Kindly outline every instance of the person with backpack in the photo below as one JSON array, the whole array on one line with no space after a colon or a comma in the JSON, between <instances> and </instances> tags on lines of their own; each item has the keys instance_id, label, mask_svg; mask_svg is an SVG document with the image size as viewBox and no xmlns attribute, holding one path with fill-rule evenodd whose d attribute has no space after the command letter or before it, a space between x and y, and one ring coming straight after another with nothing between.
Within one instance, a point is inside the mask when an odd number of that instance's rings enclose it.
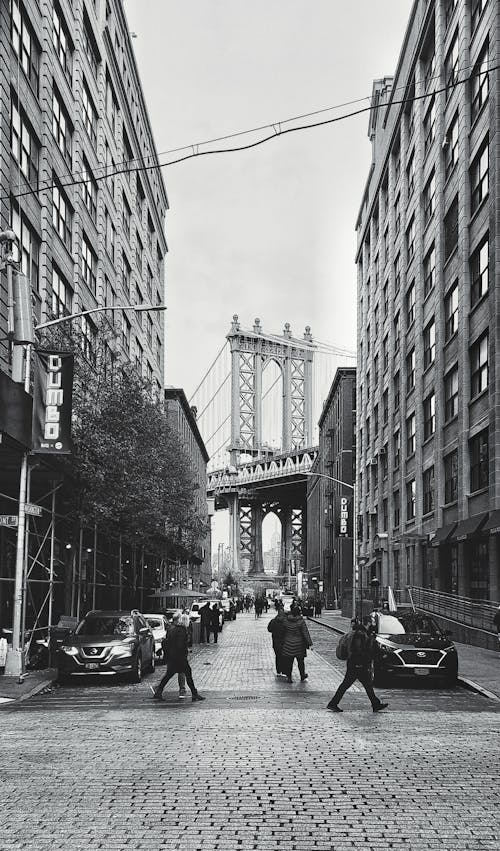
<instances>
[{"instance_id":1,"label":"person with backpack","mask_svg":"<svg viewBox=\"0 0 500 851\"><path fill-rule=\"evenodd\" d=\"M312 647L312 640L310 635L299 604L292 604L291 608L284 621L284 633L281 654L281 658L283 665L283 670L286 671L288 683L293 683L292 672L294 660L296 658L301 680L303 682L309 677L305 671L305 665L304 660L307 653L307 649Z\"/></svg>"},{"instance_id":2,"label":"person with backpack","mask_svg":"<svg viewBox=\"0 0 500 851\"><path fill-rule=\"evenodd\" d=\"M206 698L199 694L194 683L190 666L188 660L188 632L185 626L182 625L180 613L175 613L172 620L173 624L167 635L166 647L167 651L167 670L156 688L150 686L155 700L162 700L162 692L169 680L176 674L182 673L186 676L187 683L192 695L192 702L202 701Z\"/></svg>"},{"instance_id":3,"label":"person with backpack","mask_svg":"<svg viewBox=\"0 0 500 851\"><path fill-rule=\"evenodd\" d=\"M374 712L385 709L389 704L381 702L374 692L370 668L373 655L373 639L361 622L355 617L351 622L351 632L343 637L340 642L337 654L339 658L345 658L347 662L346 673L335 694L329 702L326 708L334 712L342 712L339 703L345 693L357 679L363 685L370 701Z\"/></svg>"}]
</instances>

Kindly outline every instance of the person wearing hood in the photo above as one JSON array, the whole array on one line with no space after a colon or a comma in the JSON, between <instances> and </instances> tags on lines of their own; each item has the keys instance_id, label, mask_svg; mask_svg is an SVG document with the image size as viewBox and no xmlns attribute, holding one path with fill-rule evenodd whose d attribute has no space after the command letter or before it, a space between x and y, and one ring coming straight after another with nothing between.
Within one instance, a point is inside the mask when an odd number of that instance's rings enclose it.
<instances>
[{"instance_id":1,"label":"person wearing hood","mask_svg":"<svg viewBox=\"0 0 500 851\"><path fill-rule=\"evenodd\" d=\"M288 683L293 682L292 673L294 659L296 659L300 675L301 681L305 681L307 678L304 661L308 648L312 647L312 641L305 621L302 615L300 607L296 604L293 604L284 621L285 626L282 649L283 669L286 671Z\"/></svg>"}]
</instances>

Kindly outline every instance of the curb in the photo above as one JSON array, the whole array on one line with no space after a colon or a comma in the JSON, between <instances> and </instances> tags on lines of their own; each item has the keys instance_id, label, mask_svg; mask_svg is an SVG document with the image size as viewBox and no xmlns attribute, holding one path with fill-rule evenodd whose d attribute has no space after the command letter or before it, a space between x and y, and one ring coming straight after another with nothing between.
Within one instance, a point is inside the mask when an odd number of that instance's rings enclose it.
<instances>
[{"instance_id":1,"label":"curb","mask_svg":"<svg viewBox=\"0 0 500 851\"><path fill-rule=\"evenodd\" d=\"M8 698L9 702L4 704L5 707L11 707L15 703L24 702L37 694L45 690L56 683L57 679L57 675L43 680L35 685L31 690L21 696Z\"/></svg>"}]
</instances>

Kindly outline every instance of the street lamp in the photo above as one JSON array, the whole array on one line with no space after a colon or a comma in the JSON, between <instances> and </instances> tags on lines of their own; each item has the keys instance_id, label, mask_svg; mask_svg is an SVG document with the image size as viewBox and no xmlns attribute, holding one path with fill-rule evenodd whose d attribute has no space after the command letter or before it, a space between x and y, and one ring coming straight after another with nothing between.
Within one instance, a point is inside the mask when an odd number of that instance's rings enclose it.
<instances>
[{"instance_id":1,"label":"street lamp","mask_svg":"<svg viewBox=\"0 0 500 851\"><path fill-rule=\"evenodd\" d=\"M20 473L18 517L13 605L12 650L7 654L5 674L9 676L17 676L21 684L24 676L24 643L23 610L25 603L26 550L25 546L26 516L26 499L28 475L28 452L24 451L22 457ZM167 309L165 305L139 305L127 304L93 308L38 324L33 330L34 332L97 312L130 309L136 311L154 311ZM34 345L32 336L29 342L20 341L16 344L26 346L24 377L21 358L14 359L12 379L18 383L24 383L25 392L29 393L30 385L30 349ZM13 235L9 232L1 232L0 243L9 243ZM6 261L8 270L12 261L10 255Z\"/></svg>"},{"instance_id":2,"label":"street lamp","mask_svg":"<svg viewBox=\"0 0 500 851\"><path fill-rule=\"evenodd\" d=\"M353 552L352 575L352 617L356 617L356 596L357 574L357 535L356 512L357 493L356 482L356 477L353 484L349 483L326 474L315 472L307 471L303 474L309 477L315 477L324 478L348 488L353 491L353 510L352 514L353 534Z\"/></svg>"}]
</instances>

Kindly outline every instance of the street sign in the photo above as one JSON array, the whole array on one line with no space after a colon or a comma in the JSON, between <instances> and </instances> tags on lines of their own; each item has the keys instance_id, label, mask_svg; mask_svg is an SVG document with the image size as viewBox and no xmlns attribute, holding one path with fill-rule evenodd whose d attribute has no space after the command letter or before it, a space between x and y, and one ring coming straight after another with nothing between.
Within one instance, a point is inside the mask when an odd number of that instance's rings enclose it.
<instances>
[{"instance_id":1,"label":"street sign","mask_svg":"<svg viewBox=\"0 0 500 851\"><path fill-rule=\"evenodd\" d=\"M18 515L0 515L0 526L9 527L17 527L18 523Z\"/></svg>"},{"instance_id":2,"label":"street sign","mask_svg":"<svg viewBox=\"0 0 500 851\"><path fill-rule=\"evenodd\" d=\"M36 516L42 516L42 507L35 504L25 503L25 513L29 515Z\"/></svg>"}]
</instances>

